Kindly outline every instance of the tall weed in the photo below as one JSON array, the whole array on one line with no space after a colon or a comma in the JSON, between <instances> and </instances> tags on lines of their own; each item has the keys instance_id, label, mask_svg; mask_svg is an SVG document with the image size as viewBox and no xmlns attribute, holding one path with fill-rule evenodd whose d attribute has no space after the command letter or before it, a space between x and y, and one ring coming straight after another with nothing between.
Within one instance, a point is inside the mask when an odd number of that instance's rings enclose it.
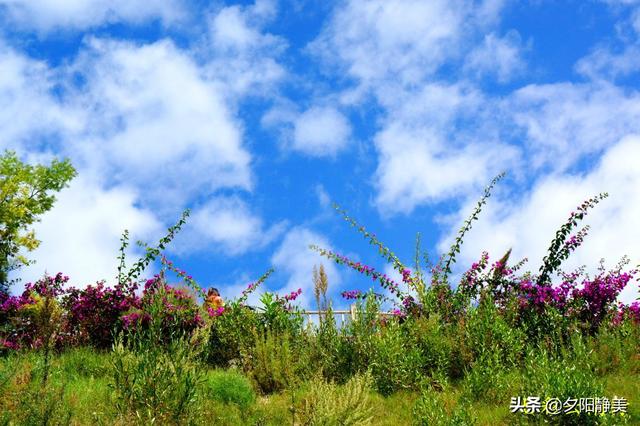
<instances>
[{"instance_id":1,"label":"tall weed","mask_svg":"<svg viewBox=\"0 0 640 426\"><path fill-rule=\"evenodd\" d=\"M319 376L309 383L309 390L302 403L302 407L298 411L300 424L312 426L324 425L329 426L337 425L354 426L362 426L372 424L372 409L369 395L371 391L372 379L368 373L355 375L342 386L338 385L333 382L327 382Z\"/></svg>"}]
</instances>

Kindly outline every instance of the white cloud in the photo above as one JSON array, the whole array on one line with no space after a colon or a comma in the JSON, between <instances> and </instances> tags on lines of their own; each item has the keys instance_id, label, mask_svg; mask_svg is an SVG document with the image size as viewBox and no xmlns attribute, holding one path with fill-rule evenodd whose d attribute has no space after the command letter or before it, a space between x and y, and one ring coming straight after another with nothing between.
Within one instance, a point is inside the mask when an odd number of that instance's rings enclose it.
<instances>
[{"instance_id":1,"label":"white cloud","mask_svg":"<svg viewBox=\"0 0 640 426\"><path fill-rule=\"evenodd\" d=\"M238 197L216 197L211 199L204 205L196 209L191 215L187 225L182 234L178 235L176 239L176 250L182 252L191 252L203 249L221 251L228 255L235 255L262 248L270 243L284 231L285 223L280 223L266 229L262 219L250 211L249 206Z\"/></svg>"},{"instance_id":2,"label":"white cloud","mask_svg":"<svg viewBox=\"0 0 640 426\"><path fill-rule=\"evenodd\" d=\"M516 91L507 102L505 106L511 113L515 124L525 130L527 146L531 153L530 157L533 168L547 165L560 171L572 166L585 155L599 153L605 148L612 145L626 135L640 131L640 95L634 91L627 91L605 82L579 84L563 83L544 85L530 85Z\"/></svg>"},{"instance_id":3,"label":"white cloud","mask_svg":"<svg viewBox=\"0 0 640 426\"><path fill-rule=\"evenodd\" d=\"M344 115L335 109L330 107L313 107L300 114L294 122L292 148L296 150L312 156L334 156L342 150L346 148L351 134L351 127L348 121Z\"/></svg>"},{"instance_id":4,"label":"white cloud","mask_svg":"<svg viewBox=\"0 0 640 426\"><path fill-rule=\"evenodd\" d=\"M0 40L0 106L0 148L22 149L34 148L40 146L41 138L55 136L70 130L77 129L82 125L78 114L58 102L51 93L56 81L56 74L44 63L33 60L7 47Z\"/></svg>"},{"instance_id":5,"label":"white cloud","mask_svg":"<svg viewBox=\"0 0 640 426\"><path fill-rule=\"evenodd\" d=\"M470 71L480 76L488 75L492 75L496 76L499 82L504 83L509 81L524 71L525 65L522 55L521 39L517 32L511 31L503 37L499 37L492 33L485 36L483 43L477 47L470 53L466 59L465 68Z\"/></svg>"},{"instance_id":6,"label":"white cloud","mask_svg":"<svg viewBox=\"0 0 640 426\"><path fill-rule=\"evenodd\" d=\"M251 188L250 155L242 146L242 133L239 121L228 108L215 80L205 79L196 63L187 54L177 49L169 40L141 46L104 40L92 40L88 50L73 68L86 79L86 85L76 92L72 90L78 102L91 112L83 138L73 146L94 169L101 169L112 178L145 186L145 199L157 202L171 200L180 205L194 195L224 187Z\"/></svg>"},{"instance_id":7,"label":"white cloud","mask_svg":"<svg viewBox=\"0 0 640 426\"><path fill-rule=\"evenodd\" d=\"M182 19L185 15L182 0L155 0L151 1L133 0L0 0L0 14L3 13L18 26L36 29L44 32L56 29L72 29L76 30L99 26L104 24L122 22L137 24L157 19L166 24Z\"/></svg>"},{"instance_id":8,"label":"white cloud","mask_svg":"<svg viewBox=\"0 0 640 426\"><path fill-rule=\"evenodd\" d=\"M478 92L461 85L427 84L419 92L403 96L384 96L382 101L387 104L388 114L384 126L375 136L375 145L378 152L378 167L374 178L377 191L376 203L382 211L393 213L410 213L417 205L467 193L481 182L485 182L504 168L518 164L518 150L501 142L484 123L492 126L492 118L484 112L484 105L489 102ZM470 120L464 130L457 123L462 120ZM477 134L483 135L481 140Z\"/></svg>"},{"instance_id":9,"label":"white cloud","mask_svg":"<svg viewBox=\"0 0 640 426\"><path fill-rule=\"evenodd\" d=\"M630 256L632 267L640 263L640 251L637 242L640 238L640 229L637 225L637 219L640 215L640 172L636 164L640 154L640 137L635 136L625 138L607 150L594 170L587 174L555 174L540 178L530 191L515 199L504 199L492 198L465 240L458 262L462 270L478 258L483 250L488 250L494 261L504 254L508 248L513 248L512 261L517 261L526 256L531 260L525 268L536 272L556 231L572 211L584 200L600 192L609 192L610 197L604 200L591 211L584 223L591 225L591 231L584 243L562 267L567 271L584 264L593 272L601 258L606 258L607 266L612 266L625 254ZM464 220L474 204L473 199L462 208L458 221L439 243L439 250L446 253L460 223ZM638 296L638 283L633 281L620 297L628 303Z\"/></svg>"},{"instance_id":10,"label":"white cloud","mask_svg":"<svg viewBox=\"0 0 640 426\"><path fill-rule=\"evenodd\" d=\"M262 33L259 27L265 22L274 17L277 12L275 3L268 1L256 1L253 5L245 7L237 6L231 6L223 8L212 17L210 25L211 38L214 45L218 48L240 51L252 50L275 41L276 37L271 35Z\"/></svg>"},{"instance_id":11,"label":"white cloud","mask_svg":"<svg viewBox=\"0 0 640 426\"><path fill-rule=\"evenodd\" d=\"M55 68L34 60L0 44L0 100L4 106L0 113L0 148L15 148L25 156L36 160L53 156L69 156L82 177L91 176L92 185L85 185L89 197L99 197L108 188L132 187L132 205L146 205L163 221L172 221L185 204L207 197L222 188L252 190L251 156L244 146L243 123L235 114L236 95L246 95L228 87L227 75L217 75L207 62L165 40L147 44L140 44L88 38L81 47L78 56ZM244 253L250 245L263 246L283 231L283 223L268 227L245 204L229 205L210 203L197 212L203 234L210 236L201 241L214 242L232 254ZM227 222L226 236L211 230L207 219L223 220L232 216L235 221ZM252 8L254 15L268 16L268 2L258 1ZM101 221L101 210L86 209L87 220ZM254 54L230 51L210 60L222 62L225 56ZM242 80L244 69L235 69L236 80ZM39 259L49 253L43 249L34 254ZM249 238L254 231L262 236ZM257 75L261 71L250 69Z\"/></svg>"},{"instance_id":12,"label":"white cloud","mask_svg":"<svg viewBox=\"0 0 640 426\"><path fill-rule=\"evenodd\" d=\"M409 212L417 205L463 194L505 165L517 160L518 152L500 141L493 113L489 111L493 102L465 81L449 83L456 75L442 75L441 70L446 66L462 68L465 57L480 43L499 57L498 78L509 78L520 65L515 39L509 35L502 40L492 36L481 38L497 21L503 1L472 2L463 0L426 2L410 0L374 1L350 0L339 5L327 26L310 47L334 73L351 77L355 86L344 90L338 98L346 105L369 105L372 99L382 107L378 130L373 139L378 156L378 165L374 179L377 207L384 212ZM470 55L473 71L486 72L478 50L476 56Z\"/></svg>"},{"instance_id":13,"label":"white cloud","mask_svg":"<svg viewBox=\"0 0 640 426\"><path fill-rule=\"evenodd\" d=\"M374 87L391 79L401 85L418 84L434 74L442 65L454 58L459 58L477 32L494 23L501 10L503 1L487 1L475 2L463 0L441 0L426 2L418 0L378 0L374 1L350 0L340 5L336 10L329 24L320 36L311 46L331 67L337 65L349 75L365 86Z\"/></svg>"},{"instance_id":14,"label":"white cloud","mask_svg":"<svg viewBox=\"0 0 640 426\"><path fill-rule=\"evenodd\" d=\"M425 132L417 135L395 126L391 126L376 136L376 145L380 153L379 164L376 175L378 194L376 202L383 211L409 213L419 204L436 201L449 197L463 194L481 182L487 182L491 175L495 174L503 162L500 158L506 151L508 159L512 155L507 148L501 152L499 147L492 148L478 144L470 144L454 151L444 148L443 143L437 135L430 135Z\"/></svg>"},{"instance_id":15,"label":"white cloud","mask_svg":"<svg viewBox=\"0 0 640 426\"><path fill-rule=\"evenodd\" d=\"M319 205L324 209L326 209L330 204L331 200L329 195L325 188L322 184L318 184L315 188L315 192L318 199Z\"/></svg>"},{"instance_id":16,"label":"white cloud","mask_svg":"<svg viewBox=\"0 0 640 426\"><path fill-rule=\"evenodd\" d=\"M631 45L625 47L621 53L616 54L606 47L599 47L595 49L587 56L579 60L576 65L576 70L581 74L595 80L602 78L609 80L622 76L626 76L640 71L640 61L638 58L640 54L640 47L636 45Z\"/></svg>"},{"instance_id":17,"label":"white cloud","mask_svg":"<svg viewBox=\"0 0 640 426\"><path fill-rule=\"evenodd\" d=\"M287 71L277 60L287 47L287 43L283 38L269 33L263 30L264 26L275 17L277 10L274 2L257 0L253 5L241 7L236 5L220 9L209 19L209 40L201 54L209 59L205 67L207 74L224 82L223 89L229 96L269 96L273 98L275 86L287 76Z\"/></svg>"},{"instance_id":18,"label":"white cloud","mask_svg":"<svg viewBox=\"0 0 640 426\"><path fill-rule=\"evenodd\" d=\"M282 294L297 290L298 288L302 288L302 294L298 299L301 306L307 308L314 306L314 296L312 272L314 266L323 263L328 277L328 296L337 294L340 290L341 277L334 263L328 261L315 252L308 248L311 243L327 249L331 249L329 242L325 237L307 228L301 227L295 227L288 232L280 246L271 258L271 262L277 271L284 271L289 277L284 287L275 290Z\"/></svg>"},{"instance_id":19,"label":"white cloud","mask_svg":"<svg viewBox=\"0 0 640 426\"><path fill-rule=\"evenodd\" d=\"M132 188L122 187L103 188L98 182L86 175L81 175L71 182L70 187L61 191L52 210L42 216L42 221L36 224L34 228L38 239L42 241L38 249L26 256L37 260L36 264L22 269L19 274L24 283L37 280L46 272L50 274L61 272L70 276L72 285L82 287L105 278L109 284L113 284L117 273L120 238L125 228L130 231L131 244L127 258L129 267L141 253L134 243L138 239L153 243L161 231L161 225L153 213L136 205L137 193Z\"/></svg>"},{"instance_id":20,"label":"white cloud","mask_svg":"<svg viewBox=\"0 0 640 426\"><path fill-rule=\"evenodd\" d=\"M404 83L420 81L424 75L433 72L449 55L461 33L459 29L463 23L462 7L465 2L457 1L408 1L388 0L370 1L350 0L337 10L330 24L313 46L329 63L337 63L343 67L349 75L356 78L366 85L373 85L378 81L393 77Z\"/></svg>"}]
</instances>

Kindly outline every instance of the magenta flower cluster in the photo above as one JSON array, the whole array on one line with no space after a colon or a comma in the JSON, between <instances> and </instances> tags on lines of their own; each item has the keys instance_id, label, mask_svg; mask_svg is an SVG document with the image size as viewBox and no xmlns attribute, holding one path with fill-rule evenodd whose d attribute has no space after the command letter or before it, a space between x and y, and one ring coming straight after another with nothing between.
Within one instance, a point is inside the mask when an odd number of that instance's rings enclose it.
<instances>
[{"instance_id":1,"label":"magenta flower cluster","mask_svg":"<svg viewBox=\"0 0 640 426\"><path fill-rule=\"evenodd\" d=\"M38 336L37 322L36 318L38 306L38 301L45 297L57 297L63 294L63 287L70 278L59 273L52 277L48 276L36 282L27 284L23 293L19 296L11 296L6 293L0 292L0 349L38 348L42 343ZM68 334L64 329L55 336L55 344L61 345ZM66 318L61 319L66 322Z\"/></svg>"},{"instance_id":2,"label":"magenta flower cluster","mask_svg":"<svg viewBox=\"0 0 640 426\"><path fill-rule=\"evenodd\" d=\"M56 345L89 345L100 348L108 348L112 345L114 337L120 330L131 330L149 325L151 317L151 308L156 294L162 289L160 300L161 306L158 313L163 329L189 332L204 324L197 301L187 290L166 285L158 275L146 281L141 296L136 294L137 287L136 283L117 284L113 287L107 287L103 281L82 289L72 287L64 288L70 278L59 273L52 277L46 277L34 283L27 284L23 293L17 297L0 292L0 349L36 348L39 343L36 322L33 317L38 301L45 297L52 297L63 313L56 336Z\"/></svg>"},{"instance_id":3,"label":"magenta flower cluster","mask_svg":"<svg viewBox=\"0 0 640 426\"><path fill-rule=\"evenodd\" d=\"M609 314L616 312L615 303L620 293L639 271L633 270L624 273L619 267L607 272L601 267L600 272L593 278L586 276L583 269L569 274L561 274L563 279L559 284L553 285L537 282L535 276L526 275L522 277L515 277L514 271L499 261L488 266L489 255L484 251L480 260L472 264L471 268L464 274L458 290L475 297L485 292L490 292L496 304L504 310L511 299L515 298L517 308L523 318L530 316L531 312L543 313L548 309L555 309L566 318L579 320L594 330ZM568 239L567 247L576 247L580 243L584 233L579 233L576 237ZM633 309L625 308L628 313L633 318Z\"/></svg>"},{"instance_id":4,"label":"magenta flower cluster","mask_svg":"<svg viewBox=\"0 0 640 426\"><path fill-rule=\"evenodd\" d=\"M613 319L613 324L619 324L626 319L630 320L637 325L640 325L640 301L635 301L629 305L625 305L622 303L619 304L617 311Z\"/></svg>"},{"instance_id":5,"label":"magenta flower cluster","mask_svg":"<svg viewBox=\"0 0 640 426\"><path fill-rule=\"evenodd\" d=\"M296 300L298 296L299 296L302 294L302 290L300 287L297 291L293 291L288 294L285 295L281 298L283 298L285 302L291 302Z\"/></svg>"},{"instance_id":6,"label":"magenta flower cluster","mask_svg":"<svg viewBox=\"0 0 640 426\"><path fill-rule=\"evenodd\" d=\"M404 298L404 295L400 288L399 284L392 279L387 275L378 271L372 267L361 263L353 261L347 257L333 252L329 250L319 248L318 251L321 255L332 259L339 264L345 265L369 277L373 280L379 282L382 287L386 289L400 299ZM411 280L410 276L411 272L405 269L408 273L406 279ZM403 272L403 280L405 279L404 270Z\"/></svg>"},{"instance_id":7,"label":"magenta flower cluster","mask_svg":"<svg viewBox=\"0 0 640 426\"><path fill-rule=\"evenodd\" d=\"M363 293L359 290L347 290L349 291L344 291L340 294L344 299L351 300L358 300L362 298L363 297Z\"/></svg>"},{"instance_id":8,"label":"magenta flower cluster","mask_svg":"<svg viewBox=\"0 0 640 426\"><path fill-rule=\"evenodd\" d=\"M136 285L116 285L112 287L106 286L104 282L99 282L94 285L90 285L83 289L69 288L62 298L62 303L68 314L68 326L70 334L77 344L87 344L101 348L109 348L113 341L114 334L122 329L121 317L133 309L140 308L141 304L140 298L135 295Z\"/></svg>"},{"instance_id":9,"label":"magenta flower cluster","mask_svg":"<svg viewBox=\"0 0 640 426\"><path fill-rule=\"evenodd\" d=\"M225 307L223 306L221 306L215 309L211 307L208 306L206 307L209 317L217 317L222 315L225 311Z\"/></svg>"}]
</instances>

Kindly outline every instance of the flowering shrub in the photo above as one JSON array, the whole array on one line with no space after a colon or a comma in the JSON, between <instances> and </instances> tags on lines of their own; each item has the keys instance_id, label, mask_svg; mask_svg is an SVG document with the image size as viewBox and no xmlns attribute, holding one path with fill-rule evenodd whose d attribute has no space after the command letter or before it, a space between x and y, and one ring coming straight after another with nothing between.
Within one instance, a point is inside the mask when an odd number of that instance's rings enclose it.
<instances>
[{"instance_id":1,"label":"flowering shrub","mask_svg":"<svg viewBox=\"0 0 640 426\"><path fill-rule=\"evenodd\" d=\"M635 324L640 325L640 301L635 301L629 305L625 305L622 303L619 304L618 309L614 317L614 324L618 324L622 323L626 318Z\"/></svg>"},{"instance_id":2,"label":"flowering shrub","mask_svg":"<svg viewBox=\"0 0 640 426\"><path fill-rule=\"evenodd\" d=\"M185 289L169 286L164 280L163 275L157 275L146 281L142 296L133 308L121 317L123 329L130 332L144 330L153 322L161 335L162 340L166 340L174 336L187 335L205 323L200 312L200 308L194 296Z\"/></svg>"},{"instance_id":3,"label":"flowering shrub","mask_svg":"<svg viewBox=\"0 0 640 426\"><path fill-rule=\"evenodd\" d=\"M502 174L492 180L472 213L460 230L449 252L431 267L431 277L428 287L419 263L419 234L417 239L415 270L409 269L375 236L336 206L339 212L349 224L357 229L370 243L376 247L381 255L400 275L406 291L400 288L400 284L374 268L352 260L335 252L315 246L310 247L321 255L370 277L393 296L394 313L404 316L427 316L435 314L446 323L454 323L461 320L474 305L488 298L511 325L522 326L532 338L563 328L566 336L568 324L576 324L583 330L594 333L607 316L615 316L614 320L619 322L626 318L635 318L638 306L616 308L615 303L620 293L637 274L637 270L623 271L623 266L629 262L624 260L609 272L602 267L597 275L591 279L582 269L570 274L560 272L561 282L554 284L553 280L563 261L582 244L589 230L588 225L575 231L579 223L593 207L606 198L609 194L602 193L585 201L572 212L556 234L543 261L538 275L527 273L518 275L527 258L513 265L509 264L511 250L495 262L489 263L489 253L483 252L479 260L466 271L455 289L449 284L449 276L465 234L471 229L472 222L476 220L494 185L502 178ZM341 292L346 300L358 300L364 296L358 289Z\"/></svg>"},{"instance_id":4,"label":"flowering shrub","mask_svg":"<svg viewBox=\"0 0 640 426\"><path fill-rule=\"evenodd\" d=\"M60 329L69 322L63 316L63 311L55 299L63 293L62 287L70 279L61 273L52 277L46 276L35 283L28 283L21 296L10 296L5 293L0 293L0 352L7 350L16 350L24 348L39 348L42 344L42 337L40 320L45 308L45 301L48 297L51 301L46 308L56 320ZM64 344L69 333L60 333L55 335L57 345Z\"/></svg>"},{"instance_id":5,"label":"flowering shrub","mask_svg":"<svg viewBox=\"0 0 640 426\"><path fill-rule=\"evenodd\" d=\"M126 285L116 284L113 288L106 286L104 282L99 282L94 285L90 285L83 289L70 288L63 297L62 302L68 313L69 325L69 331L77 344L88 344L100 348L111 348L115 334L122 330L122 316L133 309L140 307L140 298L134 293L138 286L134 284Z\"/></svg>"},{"instance_id":6,"label":"flowering shrub","mask_svg":"<svg viewBox=\"0 0 640 426\"><path fill-rule=\"evenodd\" d=\"M259 322L259 313L245 304L248 298L274 271L270 269L257 280L248 284L237 299L229 301L226 306L213 312L209 310L209 315L213 318L209 340L209 346L206 357L207 361L212 365L225 367L230 364L240 362L242 354L247 352L255 343L255 335Z\"/></svg>"}]
</instances>

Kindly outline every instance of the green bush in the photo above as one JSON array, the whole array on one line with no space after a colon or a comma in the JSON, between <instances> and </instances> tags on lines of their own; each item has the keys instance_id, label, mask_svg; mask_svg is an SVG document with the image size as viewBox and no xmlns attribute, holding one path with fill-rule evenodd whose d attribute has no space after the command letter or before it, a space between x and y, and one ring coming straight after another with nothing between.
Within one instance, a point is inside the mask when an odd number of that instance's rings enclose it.
<instances>
[{"instance_id":1,"label":"green bush","mask_svg":"<svg viewBox=\"0 0 640 426\"><path fill-rule=\"evenodd\" d=\"M467 403L464 401L457 403L452 407L447 407L446 401L437 393L432 391L427 391L422 393L421 397L417 400L413 410L414 424L422 426L469 426L477 424L476 419L471 415Z\"/></svg>"},{"instance_id":2,"label":"green bush","mask_svg":"<svg viewBox=\"0 0 640 426\"><path fill-rule=\"evenodd\" d=\"M355 375L342 386L325 381L321 377L317 377L309 383L309 390L302 403L302 407L298 411L300 424L312 426L323 425L329 426L338 425L350 426L367 425L372 424L372 409L369 394L371 390L372 379L369 373Z\"/></svg>"},{"instance_id":3,"label":"green bush","mask_svg":"<svg viewBox=\"0 0 640 426\"><path fill-rule=\"evenodd\" d=\"M279 334L268 330L263 333L256 334L255 339L255 346L245 356L245 365L248 369L252 378L261 392L266 394L283 391L288 388L297 380L296 371L296 365L292 340L288 334Z\"/></svg>"},{"instance_id":4,"label":"green bush","mask_svg":"<svg viewBox=\"0 0 640 426\"><path fill-rule=\"evenodd\" d=\"M383 329L376 335L371 337L372 341L370 359L370 366L377 390L383 395L389 395L397 391L415 388L422 380L421 370L424 363L424 359L418 348L404 335L402 326L392 321L388 326Z\"/></svg>"},{"instance_id":5,"label":"green bush","mask_svg":"<svg viewBox=\"0 0 640 426\"><path fill-rule=\"evenodd\" d=\"M179 423L189 421L194 414L191 409L195 403L200 382L203 380L203 369L197 365L191 341L185 338L173 340L162 345L157 342L134 336L125 346L121 339L114 345L112 366L113 370L112 376L117 410L124 421L138 421L144 425L151 422L162 423Z\"/></svg>"},{"instance_id":6,"label":"green bush","mask_svg":"<svg viewBox=\"0 0 640 426\"><path fill-rule=\"evenodd\" d=\"M212 322L207 350L205 354L206 361L211 365L224 368L240 363L243 353L245 353L253 347L255 343L255 338L258 322L257 314L249 308L242 306L235 306L233 305L226 308L224 314L214 318Z\"/></svg>"},{"instance_id":7,"label":"green bush","mask_svg":"<svg viewBox=\"0 0 640 426\"><path fill-rule=\"evenodd\" d=\"M636 375L640 374L640 356L638 349L640 346L640 327L630 321L626 321L616 326L606 325L602 326L597 334L593 337L588 338L586 342L588 353L595 372L600 376L619 371L624 371L630 374Z\"/></svg>"},{"instance_id":8,"label":"green bush","mask_svg":"<svg viewBox=\"0 0 640 426\"><path fill-rule=\"evenodd\" d=\"M335 380L339 383L344 383L355 374L367 371L371 362L371 356L374 351L373 336L380 331L380 323L378 319L379 304L375 297L369 297L357 302L355 307L358 313L355 318L336 330L334 320L328 318L325 324L319 329L327 352L332 357L325 360L323 371L328 379Z\"/></svg>"},{"instance_id":9,"label":"green bush","mask_svg":"<svg viewBox=\"0 0 640 426\"><path fill-rule=\"evenodd\" d=\"M208 372L204 381L205 391L205 395L211 399L228 404L235 404L242 410L248 410L255 402L256 396L249 379L238 371L232 370L223 371L221 370L216 370Z\"/></svg>"},{"instance_id":10,"label":"green bush","mask_svg":"<svg viewBox=\"0 0 640 426\"><path fill-rule=\"evenodd\" d=\"M466 323L465 334L466 345L472 350L474 360L481 358L486 353L495 354L498 364L508 367L514 367L520 365L524 353L526 337L522 331L509 325L499 313L494 303L488 297L478 306L470 310Z\"/></svg>"},{"instance_id":11,"label":"green bush","mask_svg":"<svg viewBox=\"0 0 640 426\"><path fill-rule=\"evenodd\" d=\"M561 402L571 398L575 399L604 396L604 387L599 381L584 358L580 359L562 358L550 354L544 349L536 349L530 348L526 355L521 395L526 396L539 396L541 401L545 401L549 398L558 398ZM558 415L550 415L540 412L539 416L549 423L568 425L583 425L598 424L600 419L587 413Z\"/></svg>"},{"instance_id":12,"label":"green bush","mask_svg":"<svg viewBox=\"0 0 640 426\"><path fill-rule=\"evenodd\" d=\"M461 341L457 338L458 334L455 326L450 324L443 324L438 315L432 315L408 320L403 324L405 329L410 335L419 349L423 359L422 371L425 377L433 378L437 377L441 378L449 375L454 378L462 377L463 363L460 356L456 356L456 347L460 354Z\"/></svg>"},{"instance_id":13,"label":"green bush","mask_svg":"<svg viewBox=\"0 0 640 426\"><path fill-rule=\"evenodd\" d=\"M468 371L462 383L465 395L471 399L477 401L483 401L495 403L499 403L509 399L513 381L511 376L506 369L502 366L497 354L486 353L481 356Z\"/></svg>"}]
</instances>

